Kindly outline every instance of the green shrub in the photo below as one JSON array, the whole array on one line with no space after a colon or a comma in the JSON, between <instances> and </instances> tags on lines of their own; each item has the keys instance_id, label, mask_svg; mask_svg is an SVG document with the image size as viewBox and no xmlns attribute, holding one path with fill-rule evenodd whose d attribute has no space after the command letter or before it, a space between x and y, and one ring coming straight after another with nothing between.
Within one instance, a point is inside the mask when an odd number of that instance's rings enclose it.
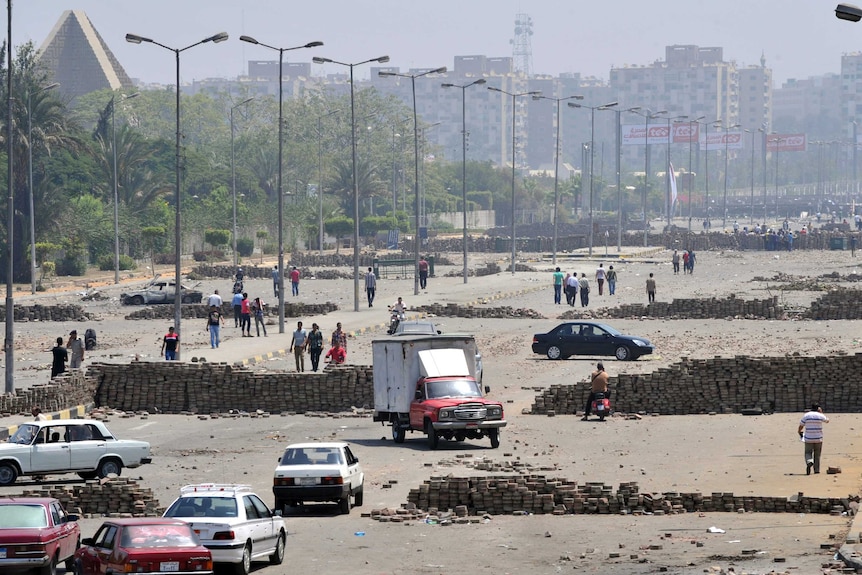
<instances>
[{"instance_id":1,"label":"green shrub","mask_svg":"<svg viewBox=\"0 0 862 575\"><path fill-rule=\"evenodd\" d=\"M254 240L249 238L237 238L237 250L240 256L245 257L249 257L253 254L254 250Z\"/></svg>"},{"instance_id":2,"label":"green shrub","mask_svg":"<svg viewBox=\"0 0 862 575\"><path fill-rule=\"evenodd\" d=\"M102 271L114 270L114 255L110 254L106 254L98 257L97 264L98 268ZM137 268L136 262L129 256L121 253L119 260L119 270L124 271L133 270Z\"/></svg>"}]
</instances>

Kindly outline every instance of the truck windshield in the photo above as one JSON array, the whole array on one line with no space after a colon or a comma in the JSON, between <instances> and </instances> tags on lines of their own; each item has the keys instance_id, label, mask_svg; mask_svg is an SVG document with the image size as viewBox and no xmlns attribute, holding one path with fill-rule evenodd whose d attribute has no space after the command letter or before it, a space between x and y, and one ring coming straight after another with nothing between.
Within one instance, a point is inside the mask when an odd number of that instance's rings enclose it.
<instances>
[{"instance_id":1,"label":"truck windshield","mask_svg":"<svg viewBox=\"0 0 862 575\"><path fill-rule=\"evenodd\" d=\"M450 380L441 380L426 382L426 395L427 399L454 397L481 397L481 392L477 383L471 379L454 379Z\"/></svg>"}]
</instances>

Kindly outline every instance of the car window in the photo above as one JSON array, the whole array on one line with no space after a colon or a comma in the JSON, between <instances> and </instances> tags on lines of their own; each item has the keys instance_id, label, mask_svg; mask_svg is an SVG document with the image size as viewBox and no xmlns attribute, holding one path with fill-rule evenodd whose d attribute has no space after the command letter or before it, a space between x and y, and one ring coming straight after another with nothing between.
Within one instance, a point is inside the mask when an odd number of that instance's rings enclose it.
<instances>
[{"instance_id":1,"label":"car window","mask_svg":"<svg viewBox=\"0 0 862 575\"><path fill-rule=\"evenodd\" d=\"M53 523L55 525L59 525L62 523L59 512L56 505L52 504L50 507Z\"/></svg>"},{"instance_id":2,"label":"car window","mask_svg":"<svg viewBox=\"0 0 862 575\"><path fill-rule=\"evenodd\" d=\"M260 498L255 495L249 495L248 497L251 501L258 513L259 517L264 518L271 517L271 513L266 504L261 501Z\"/></svg>"},{"instance_id":3,"label":"car window","mask_svg":"<svg viewBox=\"0 0 862 575\"><path fill-rule=\"evenodd\" d=\"M249 496L243 496L243 502L247 519L254 519L259 518L258 512L254 505Z\"/></svg>"},{"instance_id":4,"label":"car window","mask_svg":"<svg viewBox=\"0 0 862 575\"><path fill-rule=\"evenodd\" d=\"M39 426L31 424L22 424L14 434L8 440L9 443L26 444L32 444L39 430Z\"/></svg>"},{"instance_id":5,"label":"car window","mask_svg":"<svg viewBox=\"0 0 862 575\"><path fill-rule=\"evenodd\" d=\"M200 497L182 497L176 500L168 509L163 516L167 517L237 517L237 506L235 498L231 497L210 497L202 496Z\"/></svg>"},{"instance_id":6,"label":"car window","mask_svg":"<svg viewBox=\"0 0 862 575\"><path fill-rule=\"evenodd\" d=\"M347 463L348 465L352 465L358 462L358 460L354 455L348 446L343 449L347 458Z\"/></svg>"},{"instance_id":7,"label":"car window","mask_svg":"<svg viewBox=\"0 0 862 575\"><path fill-rule=\"evenodd\" d=\"M113 549L117 531L117 527L113 525L103 525L97 533L95 537L95 541L94 546L105 549Z\"/></svg>"},{"instance_id":8,"label":"car window","mask_svg":"<svg viewBox=\"0 0 862 575\"><path fill-rule=\"evenodd\" d=\"M54 516L55 524L65 523L67 520L67 514L61 505L57 502L52 503L52 513Z\"/></svg>"},{"instance_id":9,"label":"car window","mask_svg":"<svg viewBox=\"0 0 862 575\"><path fill-rule=\"evenodd\" d=\"M566 324L558 327L553 333L553 335L564 336L568 336L573 334L578 334L580 329L580 324Z\"/></svg>"},{"instance_id":10,"label":"car window","mask_svg":"<svg viewBox=\"0 0 862 575\"><path fill-rule=\"evenodd\" d=\"M48 524L45 509L42 505L28 504L12 504L0 506L0 529L31 528L47 527Z\"/></svg>"},{"instance_id":11,"label":"car window","mask_svg":"<svg viewBox=\"0 0 862 575\"><path fill-rule=\"evenodd\" d=\"M583 337L592 337L594 334L594 326L590 325L583 325L581 329L581 331L580 335Z\"/></svg>"},{"instance_id":12,"label":"car window","mask_svg":"<svg viewBox=\"0 0 862 575\"><path fill-rule=\"evenodd\" d=\"M173 547L192 547L197 546L197 542L188 524L178 524L176 525L141 525L129 526L125 528L122 537L122 547L127 548L150 548Z\"/></svg>"},{"instance_id":13,"label":"car window","mask_svg":"<svg viewBox=\"0 0 862 575\"><path fill-rule=\"evenodd\" d=\"M594 335L597 336L603 337L610 334L606 331L606 330L599 326L594 326L593 329Z\"/></svg>"},{"instance_id":14,"label":"car window","mask_svg":"<svg viewBox=\"0 0 862 575\"><path fill-rule=\"evenodd\" d=\"M93 439L92 431L88 425L70 425L68 428L68 438L70 442L85 441Z\"/></svg>"},{"instance_id":15,"label":"car window","mask_svg":"<svg viewBox=\"0 0 862 575\"><path fill-rule=\"evenodd\" d=\"M475 381L464 379L450 379L448 380L442 380L426 382L426 394L429 399L437 398L456 397L473 397L481 395Z\"/></svg>"}]
</instances>

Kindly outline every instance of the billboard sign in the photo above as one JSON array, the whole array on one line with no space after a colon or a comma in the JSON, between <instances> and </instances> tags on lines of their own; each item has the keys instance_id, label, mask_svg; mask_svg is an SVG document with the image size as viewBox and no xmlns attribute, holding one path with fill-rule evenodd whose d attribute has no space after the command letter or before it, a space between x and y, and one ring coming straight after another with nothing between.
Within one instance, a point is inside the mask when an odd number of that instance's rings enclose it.
<instances>
[{"instance_id":1,"label":"billboard sign","mask_svg":"<svg viewBox=\"0 0 862 575\"><path fill-rule=\"evenodd\" d=\"M773 134L766 134L766 143L768 152L781 152L806 151L806 136L804 133L794 134Z\"/></svg>"},{"instance_id":2,"label":"billboard sign","mask_svg":"<svg viewBox=\"0 0 862 575\"><path fill-rule=\"evenodd\" d=\"M668 127L666 123L664 124L653 124L649 125L649 133L645 138L645 131L647 127L645 124L629 124L621 126L622 134L622 145L644 145L645 139L649 145L666 145L668 142ZM699 125L695 123L676 123L671 125L670 129L672 133L672 143L686 143L697 141L699 130Z\"/></svg>"},{"instance_id":3,"label":"billboard sign","mask_svg":"<svg viewBox=\"0 0 862 575\"><path fill-rule=\"evenodd\" d=\"M743 133L740 131L733 131L729 132L718 131L705 134L700 140L700 149L705 151L726 150L739 150L743 149Z\"/></svg>"}]
</instances>

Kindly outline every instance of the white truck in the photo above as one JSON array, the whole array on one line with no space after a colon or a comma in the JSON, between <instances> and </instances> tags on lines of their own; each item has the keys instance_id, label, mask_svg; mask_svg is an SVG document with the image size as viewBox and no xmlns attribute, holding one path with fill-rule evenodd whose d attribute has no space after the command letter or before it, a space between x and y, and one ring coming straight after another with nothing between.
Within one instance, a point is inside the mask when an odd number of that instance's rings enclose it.
<instances>
[{"instance_id":1,"label":"white truck","mask_svg":"<svg viewBox=\"0 0 862 575\"><path fill-rule=\"evenodd\" d=\"M404 443L407 430L426 433L430 449L436 449L440 439L456 440L489 438L493 449L499 447L501 428L507 426L502 404L484 398L482 386L477 377L477 352L474 336L465 334L433 335L389 337L373 340L374 421L391 424L393 440L397 443ZM484 392L488 393L490 389L485 387Z\"/></svg>"}]
</instances>

